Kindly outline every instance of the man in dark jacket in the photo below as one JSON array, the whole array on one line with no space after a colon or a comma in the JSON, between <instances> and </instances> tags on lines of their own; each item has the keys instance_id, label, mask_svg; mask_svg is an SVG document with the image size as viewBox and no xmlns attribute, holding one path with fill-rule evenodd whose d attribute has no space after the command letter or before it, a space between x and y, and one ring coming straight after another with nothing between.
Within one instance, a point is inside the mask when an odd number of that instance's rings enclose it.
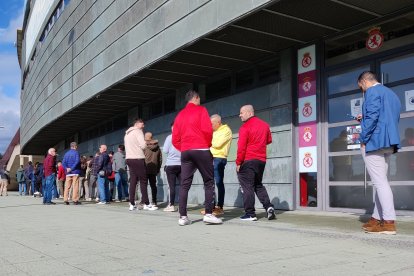
<instances>
[{"instance_id":1,"label":"man in dark jacket","mask_svg":"<svg viewBox=\"0 0 414 276\"><path fill-rule=\"evenodd\" d=\"M43 204L48 205L53 205L57 203L52 202L52 196L53 188L55 183L56 167L56 151L54 148L50 148L47 155L44 160L43 165L44 171L45 183L43 193Z\"/></svg>"},{"instance_id":2,"label":"man in dark jacket","mask_svg":"<svg viewBox=\"0 0 414 276\"><path fill-rule=\"evenodd\" d=\"M18 183L19 187L19 195L21 195L25 196L26 194L26 183L24 173L23 165L20 165L19 169L16 172L16 179Z\"/></svg>"},{"instance_id":3,"label":"man in dark jacket","mask_svg":"<svg viewBox=\"0 0 414 276\"><path fill-rule=\"evenodd\" d=\"M64 201L66 205L69 205L68 198L70 189L73 184L73 194L72 198L74 205L80 204L79 199L79 184L80 162L80 156L77 150L77 143L73 141L70 145L70 150L66 152L63 159L62 164L66 172L65 188L64 193Z\"/></svg>"},{"instance_id":4,"label":"man in dark jacket","mask_svg":"<svg viewBox=\"0 0 414 276\"><path fill-rule=\"evenodd\" d=\"M107 153L107 146L105 145L101 145L99 149L100 153L100 154L97 160L96 165L98 180L97 180L99 188L99 197L100 201L96 204L109 204L109 192L108 181L107 177L112 171L112 167L110 167L110 159L108 154Z\"/></svg>"},{"instance_id":5,"label":"man in dark jacket","mask_svg":"<svg viewBox=\"0 0 414 276\"><path fill-rule=\"evenodd\" d=\"M158 140L154 140L151 132L147 132L144 136L147 146L144 150L147 178L149 182L151 188L152 196L152 203L151 203L153 207L157 207L157 194L156 177L160 170L162 162L162 154L158 142Z\"/></svg>"},{"instance_id":6,"label":"man in dark jacket","mask_svg":"<svg viewBox=\"0 0 414 276\"><path fill-rule=\"evenodd\" d=\"M32 161L29 161L25 169L25 176L26 180L30 185L30 191L31 195L34 195L35 191L35 184L34 169Z\"/></svg>"},{"instance_id":7,"label":"man in dark jacket","mask_svg":"<svg viewBox=\"0 0 414 276\"><path fill-rule=\"evenodd\" d=\"M4 166L0 169L0 196L7 196L7 188L9 180L9 174L7 170L6 169L6 165L2 165Z\"/></svg>"}]
</instances>

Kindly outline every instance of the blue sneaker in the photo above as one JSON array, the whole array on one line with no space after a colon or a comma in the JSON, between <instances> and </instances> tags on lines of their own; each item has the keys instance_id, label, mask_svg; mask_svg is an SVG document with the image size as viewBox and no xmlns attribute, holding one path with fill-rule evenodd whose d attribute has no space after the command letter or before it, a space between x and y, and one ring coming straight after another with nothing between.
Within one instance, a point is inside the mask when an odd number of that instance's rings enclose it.
<instances>
[{"instance_id":1,"label":"blue sneaker","mask_svg":"<svg viewBox=\"0 0 414 276\"><path fill-rule=\"evenodd\" d=\"M257 217L255 215L251 215L245 214L241 216L240 215L240 219L244 221L257 221Z\"/></svg>"}]
</instances>

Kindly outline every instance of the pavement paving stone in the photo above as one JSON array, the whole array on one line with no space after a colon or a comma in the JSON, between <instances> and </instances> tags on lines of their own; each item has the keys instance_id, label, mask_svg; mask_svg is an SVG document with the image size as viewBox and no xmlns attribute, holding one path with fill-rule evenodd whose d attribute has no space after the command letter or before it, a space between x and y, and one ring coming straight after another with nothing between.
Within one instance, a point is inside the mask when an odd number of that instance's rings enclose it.
<instances>
[{"instance_id":1,"label":"pavement paving stone","mask_svg":"<svg viewBox=\"0 0 414 276\"><path fill-rule=\"evenodd\" d=\"M362 221L370 217L355 214L297 211L290 212L278 211L278 220L268 222L263 211L258 212L259 222L241 222L238 217L243 211L238 208L225 208L224 225L205 225L199 212L202 206L189 206L189 216L194 221L192 225L183 227L178 225L178 213L166 213L161 210L128 212L128 203L115 203L103 206L87 203L77 206L71 205L67 206L59 199L56 206L43 206L39 198L15 196L11 192L9 197L0 198L0 232L6 238L0 239L0 275L181 275L334 275L414 275L414 217L398 217L398 236L368 235L361 230Z\"/></svg>"}]
</instances>

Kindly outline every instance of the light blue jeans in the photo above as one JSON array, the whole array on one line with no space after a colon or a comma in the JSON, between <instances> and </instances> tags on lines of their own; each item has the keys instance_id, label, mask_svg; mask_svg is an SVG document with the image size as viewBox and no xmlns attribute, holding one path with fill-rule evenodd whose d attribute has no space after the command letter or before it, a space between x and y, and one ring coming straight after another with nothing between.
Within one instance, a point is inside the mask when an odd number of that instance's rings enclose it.
<instances>
[{"instance_id":1,"label":"light blue jeans","mask_svg":"<svg viewBox=\"0 0 414 276\"><path fill-rule=\"evenodd\" d=\"M99 193L99 197L101 202L108 202L109 200L109 192L108 181L106 176L100 176L98 173L98 179Z\"/></svg>"}]
</instances>

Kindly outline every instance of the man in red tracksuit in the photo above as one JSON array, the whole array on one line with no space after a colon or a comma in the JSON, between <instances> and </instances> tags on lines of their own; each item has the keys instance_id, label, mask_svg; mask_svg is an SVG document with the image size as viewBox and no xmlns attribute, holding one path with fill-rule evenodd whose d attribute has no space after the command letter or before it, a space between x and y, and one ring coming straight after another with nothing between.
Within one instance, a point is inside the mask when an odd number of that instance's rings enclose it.
<instances>
[{"instance_id":1,"label":"man in red tracksuit","mask_svg":"<svg viewBox=\"0 0 414 276\"><path fill-rule=\"evenodd\" d=\"M241 107L239 116L243 124L239 131L239 136L237 153L236 166L238 177L242 190L245 214L239 218L246 221L256 221L257 219L255 212L255 192L267 213L267 218L270 220L275 219L274 207L271 203L266 188L262 185L262 180L266 162L266 146L272 142L271 132L268 124L254 116L254 109L252 105L246 105Z\"/></svg>"},{"instance_id":2,"label":"man in red tracksuit","mask_svg":"<svg viewBox=\"0 0 414 276\"><path fill-rule=\"evenodd\" d=\"M210 224L221 224L222 220L216 217L212 214L214 189L214 179L213 158L210 150L213 132L211 121L208 113L205 107L200 106L200 99L199 94L195 91L191 90L186 93L185 99L188 103L184 109L179 113L174 121L174 126L172 134L172 143L177 150L181 151L181 182L179 194L179 206L180 218L178 222L181 226L192 224L188 218L187 213L187 203L188 193L191 186L195 171L198 169L202 176L204 184L205 194L205 214L203 218L204 222Z\"/></svg>"}]
</instances>

